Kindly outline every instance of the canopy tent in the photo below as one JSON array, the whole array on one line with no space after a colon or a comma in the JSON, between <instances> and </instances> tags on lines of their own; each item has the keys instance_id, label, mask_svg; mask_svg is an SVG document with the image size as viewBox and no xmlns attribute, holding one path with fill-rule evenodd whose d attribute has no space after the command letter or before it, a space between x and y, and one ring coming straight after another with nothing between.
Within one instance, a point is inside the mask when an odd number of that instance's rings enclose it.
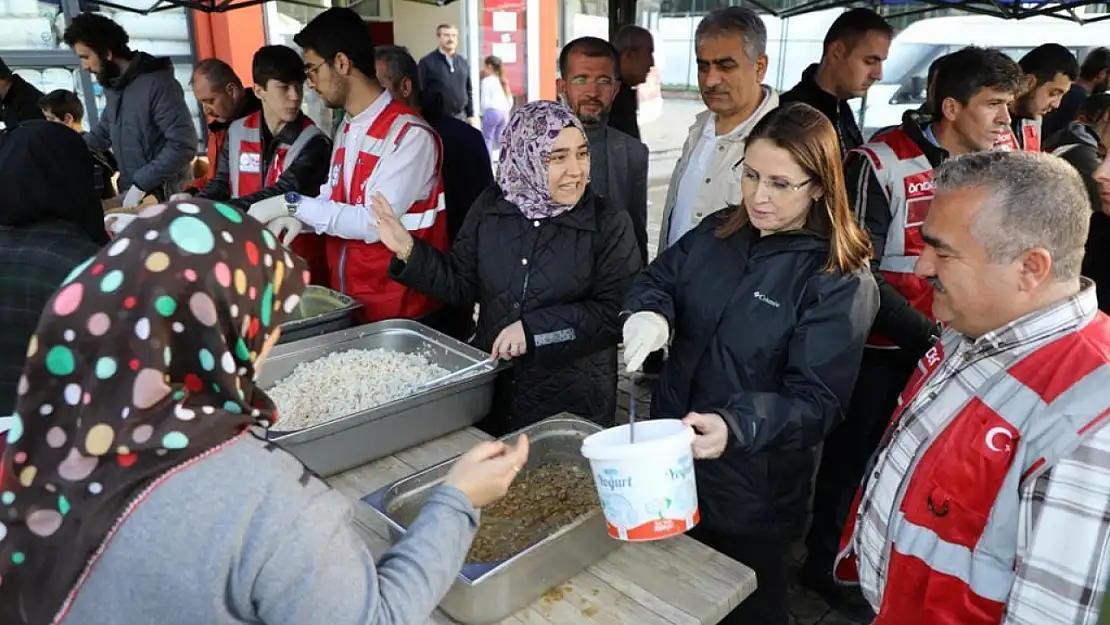
<instances>
[{"instance_id":1,"label":"canopy tent","mask_svg":"<svg viewBox=\"0 0 1110 625\"><path fill-rule=\"evenodd\" d=\"M82 0L80 4L83 11L91 11L98 7L102 7L118 11L124 11L142 14L150 14L182 8L190 9L207 13L221 13L236 9L262 4L270 0L153 0L151 5L143 7L115 3L110 0ZM407 0L413 2L438 6L445 6L458 0ZM316 9L321 9L321 4L302 0L282 0L288 3ZM365 0L355 0L345 6L353 8Z\"/></svg>"},{"instance_id":2,"label":"canopy tent","mask_svg":"<svg viewBox=\"0 0 1110 625\"><path fill-rule=\"evenodd\" d=\"M1012 0L880 0L876 2L861 2L857 0L804 0L801 4L784 9L775 10L763 5L760 0L745 0L773 15L784 18L827 9L866 6L872 8L887 7L885 14L889 17L898 17L921 14L943 9L948 9L1006 19L1024 19L1037 16L1048 16L1081 23L1094 23L1110 18L1110 14L1086 15L1075 10L1104 2L1098 0L1074 0L1067 2L1041 0L1030 2L1016 2Z\"/></svg>"},{"instance_id":3,"label":"canopy tent","mask_svg":"<svg viewBox=\"0 0 1110 625\"><path fill-rule=\"evenodd\" d=\"M1110 14L1098 14L1092 17L1077 13L1075 9L1103 3L1097 0L1089 0L1016 2L1012 0L875 0L871 1L851 0L805 0L787 8L773 8L772 4L763 0L742 0L742 4L749 4L762 11L780 18L786 18L827 9L867 6L872 8L885 7L904 7L905 10L883 11L890 17L917 15L943 9L949 9L1007 19L1022 19L1043 15L1084 23L1092 23L1110 18ZM181 7L209 13L218 13L264 3L270 0L154 0L150 7L142 8L115 3L110 0L82 0L81 5L93 4L116 10L147 14L176 9ZM635 14L635 0L609 0L611 20L623 23L620 15ZM445 6L458 0L408 0L438 6ZM319 9L320 4L301 0L283 0L290 3ZM365 0L356 0L346 6L353 7ZM721 6L733 3L723 0Z\"/></svg>"}]
</instances>

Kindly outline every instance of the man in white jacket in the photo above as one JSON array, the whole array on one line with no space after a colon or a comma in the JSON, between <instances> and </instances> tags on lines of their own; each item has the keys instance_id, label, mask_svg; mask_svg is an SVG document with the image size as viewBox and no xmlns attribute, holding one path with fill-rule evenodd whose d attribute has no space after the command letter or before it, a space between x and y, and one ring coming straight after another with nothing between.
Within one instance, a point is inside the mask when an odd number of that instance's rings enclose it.
<instances>
[{"instance_id":1,"label":"man in white jacket","mask_svg":"<svg viewBox=\"0 0 1110 625\"><path fill-rule=\"evenodd\" d=\"M754 125L768 112L778 106L778 97L774 90L762 84L768 65L766 50L767 32L762 19L753 11L739 7L727 7L709 13L698 25L695 35L695 46L699 88L708 110L698 115L683 148L683 152L672 175L665 205L659 244L660 252L676 242L706 216L740 200L738 165L742 159L747 137Z\"/></svg>"},{"instance_id":2,"label":"man in white jacket","mask_svg":"<svg viewBox=\"0 0 1110 625\"><path fill-rule=\"evenodd\" d=\"M750 9L729 7L710 12L699 24L695 33L695 46L699 88L708 110L698 115L683 146L683 151L670 180L668 194L665 202L658 247L660 253L676 242L708 215L740 201L739 166L742 159L748 135L759 119L778 106L778 95L774 90L762 84L768 65L766 51L767 31L762 19ZM643 363L643 371L650 376L661 371L663 351L650 354Z\"/></svg>"}]
</instances>

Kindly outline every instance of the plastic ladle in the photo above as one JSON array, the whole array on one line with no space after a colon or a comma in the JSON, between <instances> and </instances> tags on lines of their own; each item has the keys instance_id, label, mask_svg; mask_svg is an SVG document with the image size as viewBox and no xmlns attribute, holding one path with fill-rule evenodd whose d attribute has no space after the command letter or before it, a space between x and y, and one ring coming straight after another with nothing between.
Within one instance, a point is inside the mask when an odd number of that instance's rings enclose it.
<instances>
[{"instance_id":1,"label":"plastic ladle","mask_svg":"<svg viewBox=\"0 0 1110 625\"><path fill-rule=\"evenodd\" d=\"M635 444L636 401L636 394L638 383L637 377L634 373L630 378L629 403L628 413L629 421L629 432L630 444Z\"/></svg>"}]
</instances>

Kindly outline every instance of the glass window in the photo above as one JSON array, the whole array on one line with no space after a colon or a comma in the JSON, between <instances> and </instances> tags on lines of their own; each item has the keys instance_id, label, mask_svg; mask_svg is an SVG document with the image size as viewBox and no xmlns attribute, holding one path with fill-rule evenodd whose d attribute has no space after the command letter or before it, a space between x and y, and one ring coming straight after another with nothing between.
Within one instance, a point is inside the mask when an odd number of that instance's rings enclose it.
<instances>
[{"instance_id":1,"label":"glass window","mask_svg":"<svg viewBox=\"0 0 1110 625\"><path fill-rule=\"evenodd\" d=\"M293 38L310 21L333 4L330 0L308 0L313 4L318 4L318 6L307 6L303 4L295 4L279 0L275 2L269 2L264 5L265 13L266 41L272 45L287 45L297 47L293 43Z\"/></svg>"},{"instance_id":2,"label":"glass window","mask_svg":"<svg viewBox=\"0 0 1110 625\"><path fill-rule=\"evenodd\" d=\"M351 8L365 19L372 20L392 20L392 2L389 0L363 0L352 4Z\"/></svg>"},{"instance_id":3,"label":"glass window","mask_svg":"<svg viewBox=\"0 0 1110 625\"><path fill-rule=\"evenodd\" d=\"M57 1L53 3L34 0L7 0L0 3L0 51L13 50L56 50L62 47L61 36L65 24L61 9Z\"/></svg>"},{"instance_id":4,"label":"glass window","mask_svg":"<svg viewBox=\"0 0 1110 625\"><path fill-rule=\"evenodd\" d=\"M888 58L883 64L883 77L879 84L900 84L908 77L919 73L923 76L927 71L928 66L934 59L948 52L948 47L931 44L913 43L900 43L896 40L891 47Z\"/></svg>"}]
</instances>

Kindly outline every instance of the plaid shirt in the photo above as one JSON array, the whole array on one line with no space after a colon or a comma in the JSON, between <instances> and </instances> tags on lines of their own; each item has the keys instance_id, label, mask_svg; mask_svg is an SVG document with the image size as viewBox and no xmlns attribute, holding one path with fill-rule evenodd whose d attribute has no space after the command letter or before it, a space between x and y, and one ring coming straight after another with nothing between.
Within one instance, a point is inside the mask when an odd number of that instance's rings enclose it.
<instances>
[{"instance_id":1,"label":"plaid shirt","mask_svg":"<svg viewBox=\"0 0 1110 625\"><path fill-rule=\"evenodd\" d=\"M0 335L0 415L8 415L13 408L18 381L22 373L29 340L36 328L44 306L73 268L97 253L100 247L74 225L61 222L45 222L16 228L0 227L0 328L4 328Z\"/></svg>"},{"instance_id":2,"label":"plaid shirt","mask_svg":"<svg viewBox=\"0 0 1110 625\"><path fill-rule=\"evenodd\" d=\"M1110 577L1110 427L1101 426L1081 446L1035 480L1024 485L1020 494L1016 578L1007 602L1003 623L1007 625L1096 625L1103 592ZM942 339L944 360L912 400L877 452L860 504L852 546L857 558L861 588L869 603L878 611L886 581L888 521L900 503L897 496L930 443L986 382L1035 349L1083 327L1098 312L1094 285L1085 278L1080 294L1024 317L974 340L947 329ZM1104 405L1110 409L1110 390Z\"/></svg>"}]
</instances>

